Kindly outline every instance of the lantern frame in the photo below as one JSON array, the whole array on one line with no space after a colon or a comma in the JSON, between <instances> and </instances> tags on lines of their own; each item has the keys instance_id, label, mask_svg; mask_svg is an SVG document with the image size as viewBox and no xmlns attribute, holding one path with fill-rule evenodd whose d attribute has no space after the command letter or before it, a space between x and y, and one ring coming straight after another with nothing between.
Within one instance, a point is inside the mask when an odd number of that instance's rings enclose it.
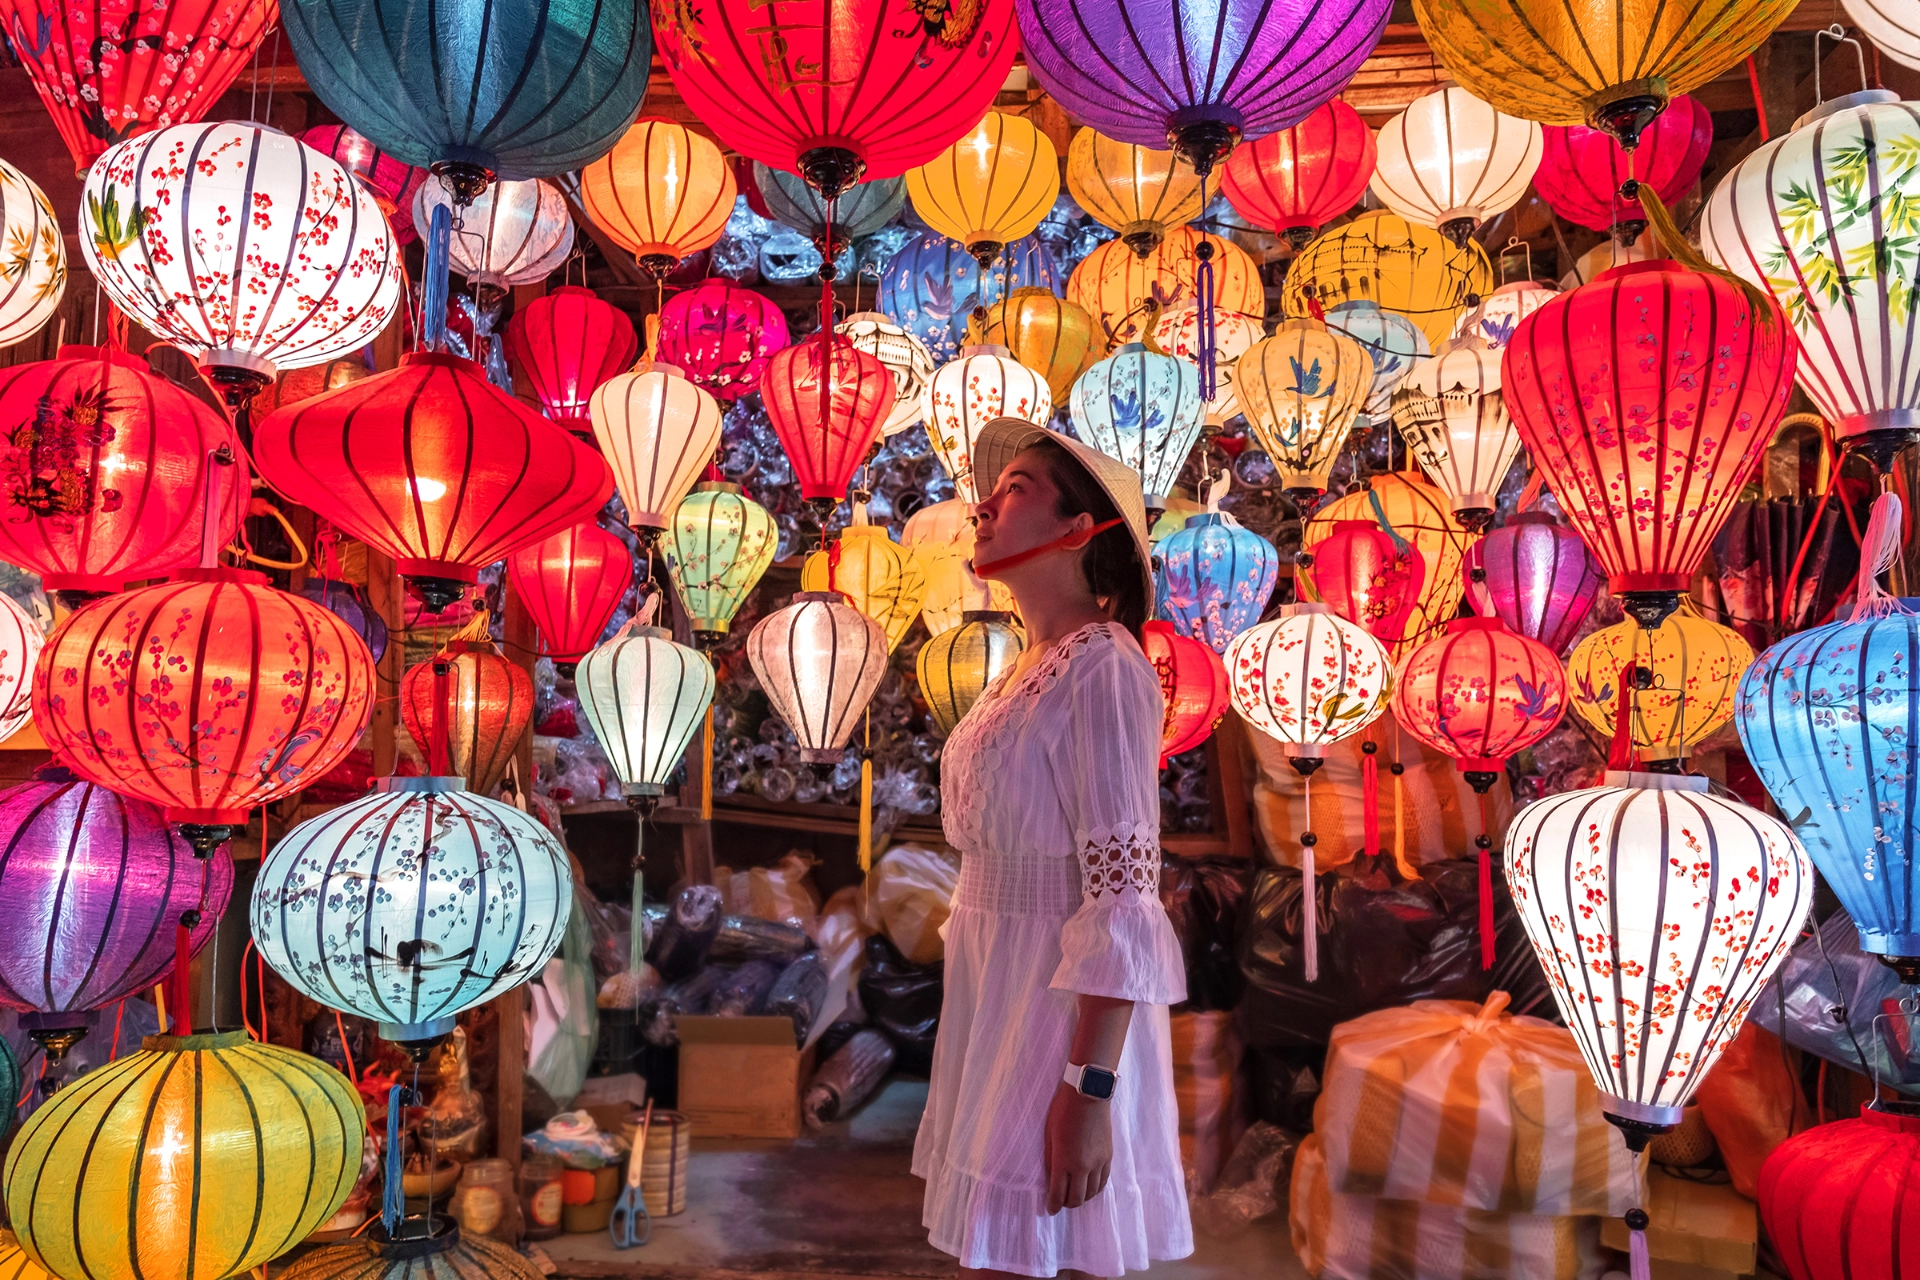
<instances>
[{"instance_id":1,"label":"lantern frame","mask_svg":"<svg viewBox=\"0 0 1920 1280\"><path fill-rule=\"evenodd\" d=\"M582 659L576 681L581 709L621 783L628 805L644 813L656 805L675 769L680 765L713 700L716 683L712 663L706 655L673 641L671 631L635 619L608 641L597 646ZM655 707L654 698L668 693L667 706Z\"/></svg>"}]
</instances>

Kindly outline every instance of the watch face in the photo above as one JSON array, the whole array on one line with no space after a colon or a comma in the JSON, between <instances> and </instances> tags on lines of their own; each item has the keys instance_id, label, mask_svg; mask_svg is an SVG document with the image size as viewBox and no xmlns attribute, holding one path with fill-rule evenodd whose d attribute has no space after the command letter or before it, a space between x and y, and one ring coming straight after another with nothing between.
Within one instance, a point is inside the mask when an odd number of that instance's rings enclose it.
<instances>
[{"instance_id":1,"label":"watch face","mask_svg":"<svg viewBox=\"0 0 1920 1280\"><path fill-rule=\"evenodd\" d=\"M1100 1100L1110 1100L1114 1094L1117 1076L1112 1072L1101 1068L1089 1067L1083 1070L1081 1081L1080 1090L1085 1096Z\"/></svg>"}]
</instances>

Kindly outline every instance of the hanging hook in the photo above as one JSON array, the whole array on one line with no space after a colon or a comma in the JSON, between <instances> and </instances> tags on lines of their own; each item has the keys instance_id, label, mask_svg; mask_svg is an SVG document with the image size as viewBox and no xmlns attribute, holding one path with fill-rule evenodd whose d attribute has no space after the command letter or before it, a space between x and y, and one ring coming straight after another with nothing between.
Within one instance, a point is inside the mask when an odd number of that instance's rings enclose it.
<instances>
[{"instance_id":1,"label":"hanging hook","mask_svg":"<svg viewBox=\"0 0 1920 1280\"><path fill-rule=\"evenodd\" d=\"M1848 35L1845 26L1835 23L1814 33L1814 55L1815 103L1816 108L1825 100L1822 89L1821 72L1820 41L1824 38L1838 43L1853 44L1859 69L1861 89L1865 90L1869 87L1863 46L1858 40Z\"/></svg>"}]
</instances>

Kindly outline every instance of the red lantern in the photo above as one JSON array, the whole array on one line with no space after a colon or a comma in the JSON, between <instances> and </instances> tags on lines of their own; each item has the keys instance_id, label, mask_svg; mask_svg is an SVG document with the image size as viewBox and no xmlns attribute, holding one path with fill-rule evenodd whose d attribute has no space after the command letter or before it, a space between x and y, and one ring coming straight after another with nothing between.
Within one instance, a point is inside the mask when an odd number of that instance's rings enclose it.
<instances>
[{"instance_id":1,"label":"red lantern","mask_svg":"<svg viewBox=\"0 0 1920 1280\"><path fill-rule=\"evenodd\" d=\"M1631 176L1652 187L1662 202L1669 205L1684 196L1699 178L1713 140L1713 120L1707 108L1696 99L1682 95L1675 97L1643 132L1631 157L1609 133L1583 125L1544 127L1543 154L1533 179L1534 187L1555 213L1581 226L1600 231L1613 230L1625 244L1631 245L1646 225L1639 201L1621 196L1620 187Z\"/></svg>"},{"instance_id":2,"label":"red lantern","mask_svg":"<svg viewBox=\"0 0 1920 1280\"><path fill-rule=\"evenodd\" d=\"M197 397L151 372L143 360L102 347L63 346L55 359L0 368L0 556L39 575L49 591L118 592L127 581L157 577L201 562L209 509L207 486L215 483L213 546L224 546L237 533L251 495L244 449L228 418Z\"/></svg>"},{"instance_id":3,"label":"red lantern","mask_svg":"<svg viewBox=\"0 0 1920 1280\"><path fill-rule=\"evenodd\" d=\"M1757 1191L1761 1219L1792 1280L1920 1280L1920 1116L1881 1109L1877 1103L1863 1106L1858 1118L1820 1125L1795 1135L1775 1148L1761 1166Z\"/></svg>"},{"instance_id":4,"label":"red lantern","mask_svg":"<svg viewBox=\"0 0 1920 1280\"><path fill-rule=\"evenodd\" d=\"M321 779L352 750L368 718L373 689L373 663L365 643L346 621L312 601L270 588L266 574L223 568L181 570L171 581L94 601L69 616L49 637L34 676L33 719L59 760L88 781L161 806L197 848L212 848L245 823L249 811Z\"/></svg>"},{"instance_id":5,"label":"red lantern","mask_svg":"<svg viewBox=\"0 0 1920 1280\"><path fill-rule=\"evenodd\" d=\"M652 0L655 45L683 99L730 150L799 175L829 198L861 179L891 178L929 161L977 123L1007 79L1017 45L1013 0L983 0L967 5L902 8L885 0L786 0L772 19L763 0L708 0L698 5Z\"/></svg>"},{"instance_id":6,"label":"red lantern","mask_svg":"<svg viewBox=\"0 0 1920 1280\"><path fill-rule=\"evenodd\" d=\"M633 552L621 538L590 521L554 534L513 554L508 565L511 590L523 603L539 631L542 653L554 659L561 675L572 676L574 666L600 639L613 613L630 588L634 570Z\"/></svg>"},{"instance_id":7,"label":"red lantern","mask_svg":"<svg viewBox=\"0 0 1920 1280\"><path fill-rule=\"evenodd\" d=\"M589 288L563 285L515 312L505 334L506 352L526 374L533 393L550 419L588 440L594 432L587 412L591 394L598 386L633 363L639 343L632 323L625 313L598 298Z\"/></svg>"},{"instance_id":8,"label":"red lantern","mask_svg":"<svg viewBox=\"0 0 1920 1280\"><path fill-rule=\"evenodd\" d=\"M1165 706L1160 767L1165 768L1170 757L1192 750L1204 742L1222 718L1230 702L1230 687L1225 665L1211 647L1180 633L1170 621L1152 620L1142 627L1142 648L1160 678Z\"/></svg>"},{"instance_id":9,"label":"red lantern","mask_svg":"<svg viewBox=\"0 0 1920 1280\"><path fill-rule=\"evenodd\" d=\"M557 530L593 517L613 493L612 476L597 452L491 385L478 365L440 352L413 352L399 366L277 411L258 425L254 443L261 473L276 489L392 559L431 608L442 609L477 579L478 570Z\"/></svg>"},{"instance_id":10,"label":"red lantern","mask_svg":"<svg viewBox=\"0 0 1920 1280\"><path fill-rule=\"evenodd\" d=\"M403 245L417 238L412 216L414 197L429 175L429 170L411 165L378 148L374 143L346 125L323 125L308 130L301 135L301 141L327 155L347 168L373 196L387 217L397 244Z\"/></svg>"},{"instance_id":11,"label":"red lantern","mask_svg":"<svg viewBox=\"0 0 1920 1280\"><path fill-rule=\"evenodd\" d=\"M277 0L164 0L136 3L131 0L74 0L53 5L37 0L0 0L0 16L17 58L27 72L82 174L108 147L161 126L200 122L248 62L278 18Z\"/></svg>"},{"instance_id":12,"label":"red lantern","mask_svg":"<svg viewBox=\"0 0 1920 1280\"><path fill-rule=\"evenodd\" d=\"M757 389L771 356L789 344L789 332L784 313L766 297L724 279L712 278L667 300L661 309L657 345L651 359L682 369L686 376L718 399L731 402Z\"/></svg>"},{"instance_id":13,"label":"red lantern","mask_svg":"<svg viewBox=\"0 0 1920 1280\"><path fill-rule=\"evenodd\" d=\"M803 499L828 511L846 497L848 483L874 443L893 404L896 386L892 374L877 358L855 347L849 339L833 335L807 341L777 353L769 363L760 388L767 415L793 465Z\"/></svg>"},{"instance_id":14,"label":"red lantern","mask_svg":"<svg viewBox=\"0 0 1920 1280\"><path fill-rule=\"evenodd\" d=\"M466 778L469 790L485 797L500 783L532 718L535 698L532 680L520 665L506 658L494 644L485 640L453 640L431 658L408 669L402 680L400 694L402 719L408 731L428 757L432 774L444 777L447 770Z\"/></svg>"},{"instance_id":15,"label":"red lantern","mask_svg":"<svg viewBox=\"0 0 1920 1280\"><path fill-rule=\"evenodd\" d=\"M1690 271L1670 260L1649 260L1608 269L1590 283L1551 300L1521 321L1503 359L1503 391L1513 420L1564 513L1595 554L1627 612L1651 630L1671 612L1773 437L1793 387L1798 345L1777 303L1756 296L1722 276Z\"/></svg>"},{"instance_id":16,"label":"red lantern","mask_svg":"<svg viewBox=\"0 0 1920 1280\"><path fill-rule=\"evenodd\" d=\"M1510 757L1540 741L1556 726L1566 709L1566 675L1556 655L1541 643L1507 629L1497 617L1454 618L1443 633L1423 643L1399 665L1393 709L1401 725L1423 743L1453 757L1477 791L1484 792Z\"/></svg>"},{"instance_id":17,"label":"red lantern","mask_svg":"<svg viewBox=\"0 0 1920 1280\"><path fill-rule=\"evenodd\" d=\"M1351 209L1364 193L1376 165L1376 143L1373 134L1355 110L1337 97L1321 105L1299 124L1236 147L1226 161L1222 189L1235 209L1255 224L1284 234L1296 250L1304 246L1319 227Z\"/></svg>"},{"instance_id":18,"label":"red lantern","mask_svg":"<svg viewBox=\"0 0 1920 1280\"><path fill-rule=\"evenodd\" d=\"M1426 560L1417 546L1387 533L1377 522L1361 520L1337 520L1332 533L1303 557L1311 567L1313 588L1338 615L1362 627L1390 649L1402 642L1426 581Z\"/></svg>"}]
</instances>

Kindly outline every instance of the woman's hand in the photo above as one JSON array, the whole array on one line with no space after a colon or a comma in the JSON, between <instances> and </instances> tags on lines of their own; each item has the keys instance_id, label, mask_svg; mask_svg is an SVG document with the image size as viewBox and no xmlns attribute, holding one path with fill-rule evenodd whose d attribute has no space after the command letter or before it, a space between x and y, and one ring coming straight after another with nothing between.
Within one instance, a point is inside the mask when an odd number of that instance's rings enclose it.
<instances>
[{"instance_id":1,"label":"woman's hand","mask_svg":"<svg viewBox=\"0 0 1920 1280\"><path fill-rule=\"evenodd\" d=\"M1048 1215L1057 1214L1062 1207L1079 1207L1097 1196L1107 1184L1112 1156L1111 1102L1085 1097L1065 1082L1058 1084L1046 1118L1044 1145Z\"/></svg>"}]
</instances>

